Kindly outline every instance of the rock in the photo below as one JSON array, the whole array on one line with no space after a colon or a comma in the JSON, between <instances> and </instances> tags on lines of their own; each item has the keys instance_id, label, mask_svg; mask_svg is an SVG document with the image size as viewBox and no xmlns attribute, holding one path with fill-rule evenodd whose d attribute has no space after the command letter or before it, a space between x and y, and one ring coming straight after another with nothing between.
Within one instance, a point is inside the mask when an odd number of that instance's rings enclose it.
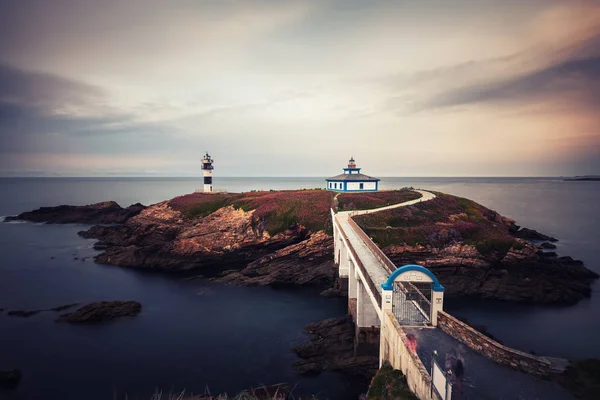
<instances>
[{"instance_id":1,"label":"rock","mask_svg":"<svg viewBox=\"0 0 600 400\"><path fill-rule=\"evenodd\" d=\"M337 370L367 381L374 375L378 368L378 356L354 356L355 326L350 315L338 318L333 318L318 322L308 324L305 329L311 336L309 342L303 345L297 346L293 349L301 359L293 364L295 369L301 374L317 374L326 369Z\"/></svg>"},{"instance_id":2,"label":"rock","mask_svg":"<svg viewBox=\"0 0 600 400\"><path fill-rule=\"evenodd\" d=\"M540 246L545 249L556 249L556 245L553 244L549 242L542 242Z\"/></svg>"},{"instance_id":3,"label":"rock","mask_svg":"<svg viewBox=\"0 0 600 400\"><path fill-rule=\"evenodd\" d=\"M7 315L11 316L24 317L29 317L36 314L40 312L42 310L11 310L9 311L8 311Z\"/></svg>"},{"instance_id":4,"label":"rock","mask_svg":"<svg viewBox=\"0 0 600 400\"><path fill-rule=\"evenodd\" d=\"M22 378L22 372L18 369L14 369L10 370L0 371L0 388L9 389L13 389L17 387L20 382Z\"/></svg>"},{"instance_id":5,"label":"rock","mask_svg":"<svg viewBox=\"0 0 600 400\"><path fill-rule=\"evenodd\" d=\"M58 312L63 311L70 308L74 307L80 304L81 303L70 303L72 304L68 304L52 308L48 309L48 311L53 311Z\"/></svg>"},{"instance_id":6,"label":"rock","mask_svg":"<svg viewBox=\"0 0 600 400\"><path fill-rule=\"evenodd\" d=\"M6 221L17 220L23 220L35 222L42 222L58 224L71 223L96 224L121 224L142 211L146 207L138 203L122 209L115 201L107 201L90 205L80 206L63 205L55 207L42 207L36 210L19 214L20 215L6 217Z\"/></svg>"},{"instance_id":7,"label":"rock","mask_svg":"<svg viewBox=\"0 0 600 400\"><path fill-rule=\"evenodd\" d=\"M142 306L139 302L133 301L113 301L111 302L97 302L88 304L71 313L60 315L56 322L81 323L93 323L102 322L122 317L138 315L141 311Z\"/></svg>"},{"instance_id":8,"label":"rock","mask_svg":"<svg viewBox=\"0 0 600 400\"><path fill-rule=\"evenodd\" d=\"M584 267L582 262L568 257L557 257L555 253L541 252L533 245L526 241L520 241L520 249L511 248L502 258L485 257L479 253L475 247L461 243L452 243L443 247L398 245L388 246L382 250L397 265L418 264L430 269L438 278L446 290L446 296L451 297L475 296L481 298L548 304L571 305L591 295L591 283L598 278L597 274Z\"/></svg>"},{"instance_id":9,"label":"rock","mask_svg":"<svg viewBox=\"0 0 600 400\"><path fill-rule=\"evenodd\" d=\"M241 271L225 271L222 277L215 279L217 282L242 285L257 285L261 286L270 285L282 286L297 285L331 285L336 277L337 269L333 261L333 241L332 237L321 231L311 235L307 239L283 248L254 261Z\"/></svg>"},{"instance_id":10,"label":"rock","mask_svg":"<svg viewBox=\"0 0 600 400\"><path fill-rule=\"evenodd\" d=\"M534 241L546 241L555 242L559 240L555 238L550 236L548 236L531 229L526 228L522 228L512 234L516 237L527 240Z\"/></svg>"},{"instance_id":11,"label":"rock","mask_svg":"<svg viewBox=\"0 0 600 400\"><path fill-rule=\"evenodd\" d=\"M177 271L199 269L220 271L224 269L231 269L232 265L246 264L273 252L306 239L307 233L306 228L297 226L271 237L266 231L260 232L253 228L252 210L248 212L230 207L223 207L205 217L188 220L178 211L171 209L166 201L150 206L121 226L95 226L86 231L78 232L83 237L101 240L95 248L103 248L104 252L95 257L96 262L104 264L168 271Z\"/></svg>"}]
</instances>

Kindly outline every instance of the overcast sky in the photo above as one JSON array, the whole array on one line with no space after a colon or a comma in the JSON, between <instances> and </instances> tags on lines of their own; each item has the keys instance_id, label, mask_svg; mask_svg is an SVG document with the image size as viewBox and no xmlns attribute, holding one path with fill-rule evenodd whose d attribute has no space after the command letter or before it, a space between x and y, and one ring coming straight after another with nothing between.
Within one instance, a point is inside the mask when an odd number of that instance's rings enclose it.
<instances>
[{"instance_id":1,"label":"overcast sky","mask_svg":"<svg viewBox=\"0 0 600 400\"><path fill-rule=\"evenodd\" d=\"M394 1L202 0L0 0L0 175L200 175L200 159L207 149L215 160L215 176L331 176L339 173L351 155L366 174L377 176L552 176L600 173L600 2L592 0L400 0Z\"/></svg>"}]
</instances>

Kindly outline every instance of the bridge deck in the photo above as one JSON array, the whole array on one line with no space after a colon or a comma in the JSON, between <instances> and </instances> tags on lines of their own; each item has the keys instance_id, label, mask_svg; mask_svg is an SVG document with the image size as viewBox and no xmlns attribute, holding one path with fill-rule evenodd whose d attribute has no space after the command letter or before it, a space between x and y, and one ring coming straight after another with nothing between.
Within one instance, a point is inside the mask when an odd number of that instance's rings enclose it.
<instances>
[{"instance_id":1,"label":"bridge deck","mask_svg":"<svg viewBox=\"0 0 600 400\"><path fill-rule=\"evenodd\" d=\"M426 369L430 372L431 366L431 360L433 349L438 352L436 359L444 369L446 354L453 349L462 353L465 362L464 367L465 376L461 388L453 387L452 400L500 400L508 399L531 400L571 400L575 399L567 391L554 382L541 379L532 375L526 374L505 366L495 363L486 357L472 350L437 328L425 328L403 327L404 331L415 336L418 345L417 352Z\"/></svg>"},{"instance_id":2,"label":"bridge deck","mask_svg":"<svg viewBox=\"0 0 600 400\"><path fill-rule=\"evenodd\" d=\"M389 276L389 272L385 266L373 253L366 244L352 227L349 222L349 213L341 213L336 214L336 218L349 242L358 257L364 266L365 269L371 280L380 294L382 290L381 285L386 281Z\"/></svg>"}]
</instances>

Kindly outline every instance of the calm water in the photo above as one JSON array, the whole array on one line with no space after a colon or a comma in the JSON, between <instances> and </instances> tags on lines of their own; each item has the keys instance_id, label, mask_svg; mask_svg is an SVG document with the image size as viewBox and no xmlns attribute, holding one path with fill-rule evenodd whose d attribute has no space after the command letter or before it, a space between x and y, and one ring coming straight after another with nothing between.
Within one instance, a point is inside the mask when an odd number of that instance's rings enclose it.
<instances>
[{"instance_id":1,"label":"calm water","mask_svg":"<svg viewBox=\"0 0 600 400\"><path fill-rule=\"evenodd\" d=\"M101 300L133 299L142 302L144 309L140 317L92 327L54 324L55 314L50 312L23 319L0 314L0 369L19 367L24 373L22 384L16 392L0 392L0 397L16 399L74 398L106 399L127 392L130 398L146 399L155 387L198 392L208 386L212 392L235 391L263 384L286 382L297 384L296 393L312 393L335 399L355 398L361 389L339 374L327 373L311 378L297 377L290 365L296 358L290 347L306 338L301 329L307 322L345 314L344 300L321 298L315 290L277 291L267 288L228 287L201 281L184 281L177 278L94 264L89 258L96 253L92 248L93 241L79 238L76 234L84 225L55 226L26 223L2 223L0 227L0 246L3 256L0 265L0 309L46 308L68 303ZM600 272L600 253L596 228L600 221L600 182L564 182L556 179L480 178L384 178L382 188L416 187L436 190L471 198L515 220L520 224L559 238L557 253L583 260L590 269ZM592 298L572 307L558 308L471 301L466 304L447 304L450 312L466 316L475 323L484 324L507 345L544 354L573 358L600 357L600 343L596 340L600 327L600 289L596 283ZM0 215L10 215L42 206L65 204L87 204L104 200L114 200L125 206L137 202L149 204L193 191L201 181L187 178L149 178L31 179L0 179ZM325 181L319 178L215 178L215 186L232 191L309 188L322 187Z\"/></svg>"}]
</instances>

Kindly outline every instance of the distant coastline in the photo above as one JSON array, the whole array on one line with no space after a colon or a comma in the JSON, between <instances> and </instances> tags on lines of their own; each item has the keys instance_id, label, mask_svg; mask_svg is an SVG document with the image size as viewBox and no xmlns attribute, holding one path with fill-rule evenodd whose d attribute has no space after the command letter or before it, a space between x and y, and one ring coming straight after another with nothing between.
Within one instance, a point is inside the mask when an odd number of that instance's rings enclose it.
<instances>
[{"instance_id":1,"label":"distant coastline","mask_svg":"<svg viewBox=\"0 0 600 400\"><path fill-rule=\"evenodd\" d=\"M566 178L562 179L565 181L600 181L600 175L587 175L585 176L578 176Z\"/></svg>"}]
</instances>

